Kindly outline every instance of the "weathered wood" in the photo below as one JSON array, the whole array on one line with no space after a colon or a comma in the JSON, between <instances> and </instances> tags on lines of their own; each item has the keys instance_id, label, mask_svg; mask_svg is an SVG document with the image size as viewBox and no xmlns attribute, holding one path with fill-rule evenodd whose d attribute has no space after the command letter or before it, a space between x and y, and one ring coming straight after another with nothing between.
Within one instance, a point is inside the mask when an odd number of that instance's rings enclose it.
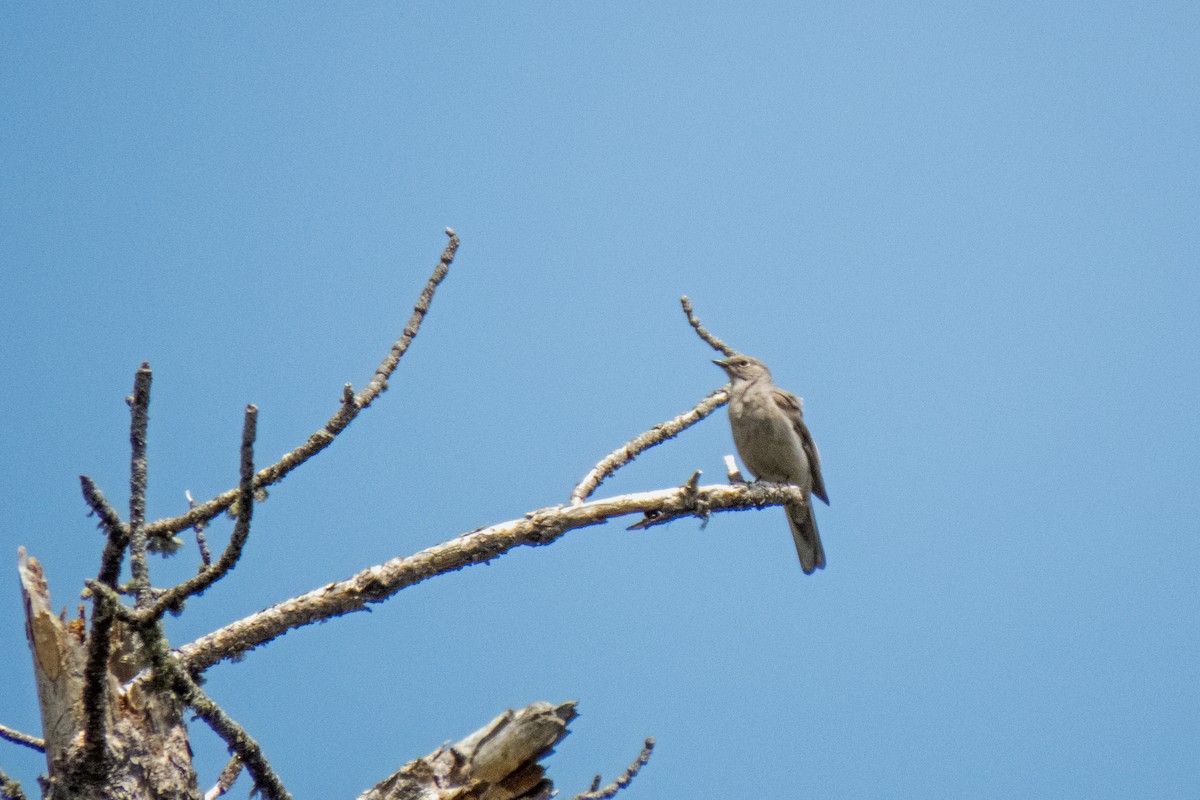
<instances>
[{"instance_id":1,"label":"weathered wood","mask_svg":"<svg viewBox=\"0 0 1200 800\"><path fill-rule=\"evenodd\" d=\"M65 621L53 612L47 582L37 558L29 557L24 548L20 548L18 567L24 603L27 636L33 658L36 685L39 699L48 766L52 774L66 762L75 736L84 729L84 717L82 702L83 673L86 657L84 624L82 620Z\"/></svg>"},{"instance_id":2,"label":"weathered wood","mask_svg":"<svg viewBox=\"0 0 1200 800\"><path fill-rule=\"evenodd\" d=\"M22 548L19 552L19 567L26 617L26 629L32 653L46 744L49 797L59 800L200 800L180 703L170 692L153 690L149 684L131 680L139 670L131 635L119 624L112 627L113 644L108 664L106 756L99 768L88 769L83 758L86 717L83 701L84 671L87 655L86 627L82 619L69 620L52 612L49 590L41 565Z\"/></svg>"},{"instance_id":3,"label":"weathered wood","mask_svg":"<svg viewBox=\"0 0 1200 800\"><path fill-rule=\"evenodd\" d=\"M545 702L536 702L518 711L507 710L487 725L456 743L442 746L429 755L410 763L360 796L357 800L548 800L555 792L540 763L568 733L567 726L576 715L574 702L568 702L555 706Z\"/></svg>"}]
</instances>

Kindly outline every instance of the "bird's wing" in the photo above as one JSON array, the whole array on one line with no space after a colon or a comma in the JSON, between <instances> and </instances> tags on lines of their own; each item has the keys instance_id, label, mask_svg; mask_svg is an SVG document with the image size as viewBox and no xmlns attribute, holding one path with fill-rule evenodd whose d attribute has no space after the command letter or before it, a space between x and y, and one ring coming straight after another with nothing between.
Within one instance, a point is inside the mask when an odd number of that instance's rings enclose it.
<instances>
[{"instance_id":1,"label":"bird's wing","mask_svg":"<svg viewBox=\"0 0 1200 800\"><path fill-rule=\"evenodd\" d=\"M821 473L819 453L812 437L803 419L802 406L800 399L795 395L775 386L773 393L773 398L776 403L789 417L800 439L809 463L810 471L812 475L812 493L829 505L829 501Z\"/></svg>"}]
</instances>

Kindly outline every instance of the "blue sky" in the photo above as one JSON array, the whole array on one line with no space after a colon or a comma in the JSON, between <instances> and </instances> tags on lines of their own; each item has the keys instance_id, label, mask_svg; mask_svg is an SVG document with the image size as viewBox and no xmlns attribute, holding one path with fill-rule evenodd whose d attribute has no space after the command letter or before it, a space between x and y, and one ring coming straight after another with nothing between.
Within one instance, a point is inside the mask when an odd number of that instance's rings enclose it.
<instances>
[{"instance_id":1,"label":"blue sky","mask_svg":"<svg viewBox=\"0 0 1200 800\"><path fill-rule=\"evenodd\" d=\"M101 540L80 499L77 476L86 472L119 504L127 492L127 394L140 361L152 363L150 515L163 517L235 484L242 405L257 402L262 461L295 447L333 412L345 381L362 386L405 321L452 225L464 239L460 254L391 390L326 453L278 486L258 512L244 563L169 628L177 645L268 605L389 558L561 501L598 458L651 425L683 411L724 380L677 307L686 293L713 332L771 364L779 383L803 396L833 505L817 509L829 568L803 577L778 509L632 533L615 523L432 581L366 613L296 632L209 675L209 691L252 731L296 797L352 797L408 760L529 701L578 699L582 715L549 767L564 794L620 771L650 734L660 746L627 797L1189 797L1200 780L1200 525L1198 521L1200 237L1200 11L1191 3L565 4L131 5L114 9L12 2L0 7L0 337L0 398L9 427L0 472L0 599L0 723L40 729L14 571L18 544L45 562L56 603L70 606L98 563ZM723 411L620 472L601 495L678 485L696 468L718 481L731 443ZM206 786L225 762L221 745L199 725L193 742ZM0 767L34 787L38 756L0 744ZM195 570L188 552L155 567L163 583Z\"/></svg>"}]
</instances>

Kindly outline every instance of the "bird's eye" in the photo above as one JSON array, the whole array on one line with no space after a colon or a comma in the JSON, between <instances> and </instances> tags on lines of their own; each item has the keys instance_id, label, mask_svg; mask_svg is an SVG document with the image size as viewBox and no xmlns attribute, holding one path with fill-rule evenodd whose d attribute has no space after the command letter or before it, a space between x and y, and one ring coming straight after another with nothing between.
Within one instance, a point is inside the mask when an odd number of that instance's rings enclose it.
<instances>
[{"instance_id":1,"label":"bird's eye","mask_svg":"<svg viewBox=\"0 0 1200 800\"><path fill-rule=\"evenodd\" d=\"M744 360L742 360L738 362L738 366L745 367L745 366L749 366L749 361L742 359Z\"/></svg>"}]
</instances>

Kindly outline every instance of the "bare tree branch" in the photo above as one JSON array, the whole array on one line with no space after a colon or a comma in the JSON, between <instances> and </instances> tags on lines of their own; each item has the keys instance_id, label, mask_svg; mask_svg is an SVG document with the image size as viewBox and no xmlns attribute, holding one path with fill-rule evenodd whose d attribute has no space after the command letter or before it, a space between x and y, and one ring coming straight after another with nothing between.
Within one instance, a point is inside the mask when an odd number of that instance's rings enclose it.
<instances>
[{"instance_id":1,"label":"bare tree branch","mask_svg":"<svg viewBox=\"0 0 1200 800\"><path fill-rule=\"evenodd\" d=\"M423 320L429 309L435 290L446 276L460 243L459 236L451 229L447 228L448 243L417 301L412 314L401 335L377 369L366 388L348 400L345 391L338 410L322 429L312 434L304 444L283 456L279 461L259 471L255 477L254 488L258 490L274 484L310 458L330 445L347 426L387 388L387 381L417 334ZM186 514L153 522L145 527L148 537L167 538L196 524L209 521L232 506L240 493L236 487L190 509Z\"/></svg>"},{"instance_id":2,"label":"bare tree branch","mask_svg":"<svg viewBox=\"0 0 1200 800\"><path fill-rule=\"evenodd\" d=\"M728 357L737 354L735 350L713 335L703 326L695 315L689 298L685 295L681 297L681 305L690 324L701 338L713 348Z\"/></svg>"},{"instance_id":3,"label":"bare tree branch","mask_svg":"<svg viewBox=\"0 0 1200 800\"><path fill-rule=\"evenodd\" d=\"M804 502L804 496L798 487L769 484L711 485L692 490L682 487L595 500L578 506L558 506L533 511L517 519L469 532L411 555L368 568L343 581L331 583L230 624L180 648L180 654L188 669L196 674L225 659L235 658L293 629L365 608L369 604L381 602L403 589L429 578L492 560L517 547L548 545L571 530L597 525L612 518L637 513L652 513L672 518Z\"/></svg>"},{"instance_id":4,"label":"bare tree branch","mask_svg":"<svg viewBox=\"0 0 1200 800\"><path fill-rule=\"evenodd\" d=\"M610 476L645 450L671 438L698 422L728 402L728 391L723 388L712 392L693 409L654 427L631 440L604 458L575 486L570 499L571 505L578 505L591 496L603 480ZM700 337L714 348L728 356L737 352L706 330L695 315L689 297L682 296L681 304L689 322Z\"/></svg>"},{"instance_id":5,"label":"bare tree branch","mask_svg":"<svg viewBox=\"0 0 1200 800\"><path fill-rule=\"evenodd\" d=\"M253 512L254 447L258 409L253 405L247 405L245 412L241 448L239 498L238 503L238 516L228 544L217 563L196 576L161 593L152 604L140 610L134 618L137 623L160 619L168 609L177 607L187 598L200 594L226 574L237 564L248 536Z\"/></svg>"},{"instance_id":6,"label":"bare tree branch","mask_svg":"<svg viewBox=\"0 0 1200 800\"><path fill-rule=\"evenodd\" d=\"M171 674L177 682L177 690L185 703L223 739L230 750L239 758L253 778L255 785L268 800L290 800L291 796L265 758L257 741L253 738L216 703L208 697L184 670L177 667Z\"/></svg>"},{"instance_id":7,"label":"bare tree branch","mask_svg":"<svg viewBox=\"0 0 1200 800\"><path fill-rule=\"evenodd\" d=\"M16 744L22 745L40 752L45 752L45 743L43 739L14 729L4 725L0 724L0 738Z\"/></svg>"},{"instance_id":8,"label":"bare tree branch","mask_svg":"<svg viewBox=\"0 0 1200 800\"><path fill-rule=\"evenodd\" d=\"M656 425L615 450L599 462L575 487L569 500L572 505L580 505L595 492L601 482L646 450L672 438L703 419L728 402L728 392L723 388L711 393L692 409L670 420Z\"/></svg>"},{"instance_id":9,"label":"bare tree branch","mask_svg":"<svg viewBox=\"0 0 1200 800\"><path fill-rule=\"evenodd\" d=\"M208 696L169 650L162 632L161 621L157 620L137 630L155 676L164 681L185 705L191 708L226 744L230 751L243 763L253 779L256 787L268 800L290 800L291 796L267 761L258 743L214 701Z\"/></svg>"},{"instance_id":10,"label":"bare tree branch","mask_svg":"<svg viewBox=\"0 0 1200 800\"><path fill-rule=\"evenodd\" d=\"M146 554L146 538L144 526L147 479L146 444L151 373L148 362L144 362L135 375L134 392L127 400L131 410L130 440L131 444L131 472L130 523L127 528L89 477L81 476L81 482L85 498L108 534L98 574L98 584L115 588L126 546L130 552L132 584L139 606L151 600ZM84 775L99 776L106 771L107 751L108 691L109 660L112 646L112 629L119 603L102 593L93 592L93 610L87 648L82 695L85 712L84 747L81 768Z\"/></svg>"},{"instance_id":11,"label":"bare tree branch","mask_svg":"<svg viewBox=\"0 0 1200 800\"><path fill-rule=\"evenodd\" d=\"M217 783L205 793L204 800L216 800L228 792L232 787L241 773L244 765L238 756L234 755L219 775Z\"/></svg>"},{"instance_id":12,"label":"bare tree branch","mask_svg":"<svg viewBox=\"0 0 1200 800\"><path fill-rule=\"evenodd\" d=\"M575 796L572 800L607 800L613 797L621 790L627 787L649 760L656 742L653 737L648 737L645 741L644 746L636 759L628 766L623 774L614 781L603 788L599 788L600 776L596 776L590 791Z\"/></svg>"},{"instance_id":13,"label":"bare tree branch","mask_svg":"<svg viewBox=\"0 0 1200 800\"><path fill-rule=\"evenodd\" d=\"M193 527L195 533L195 537L201 560L201 565L198 571L202 572L211 565L211 556L204 531L206 527L206 523L202 521L196 523ZM194 510L197 504L189 489L185 495L189 510Z\"/></svg>"},{"instance_id":14,"label":"bare tree branch","mask_svg":"<svg viewBox=\"0 0 1200 800\"><path fill-rule=\"evenodd\" d=\"M80 477L82 490L85 500L94 513L100 518L100 526L106 532L107 540L102 554L101 563L97 578L101 582L111 587L116 587L129 538L128 529L91 478L85 475Z\"/></svg>"},{"instance_id":15,"label":"bare tree branch","mask_svg":"<svg viewBox=\"0 0 1200 800\"><path fill-rule=\"evenodd\" d=\"M147 547L147 535L144 527L145 521L147 482L147 448L148 412L152 375L148 362L143 362L136 374L133 394L129 399L131 414L130 440L131 446L129 548L130 557L131 585L135 593L137 607L142 608L150 602L150 582L146 557Z\"/></svg>"}]
</instances>

